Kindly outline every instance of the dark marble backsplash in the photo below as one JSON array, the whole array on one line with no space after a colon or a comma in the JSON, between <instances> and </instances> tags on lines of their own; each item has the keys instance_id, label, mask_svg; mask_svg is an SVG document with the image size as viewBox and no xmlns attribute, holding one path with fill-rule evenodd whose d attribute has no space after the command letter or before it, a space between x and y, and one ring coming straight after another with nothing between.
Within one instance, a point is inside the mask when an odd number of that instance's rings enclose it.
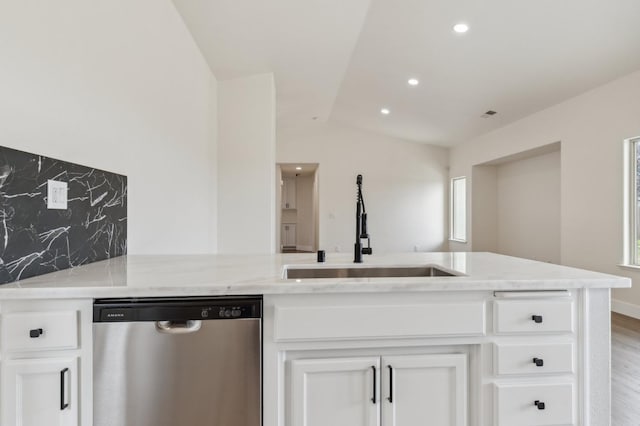
<instances>
[{"instance_id":1,"label":"dark marble backsplash","mask_svg":"<svg viewBox=\"0 0 640 426\"><path fill-rule=\"evenodd\" d=\"M127 246L127 177L112 173L0 146L0 284L73 267L126 254ZM67 183L67 209L47 209L48 179Z\"/></svg>"}]
</instances>

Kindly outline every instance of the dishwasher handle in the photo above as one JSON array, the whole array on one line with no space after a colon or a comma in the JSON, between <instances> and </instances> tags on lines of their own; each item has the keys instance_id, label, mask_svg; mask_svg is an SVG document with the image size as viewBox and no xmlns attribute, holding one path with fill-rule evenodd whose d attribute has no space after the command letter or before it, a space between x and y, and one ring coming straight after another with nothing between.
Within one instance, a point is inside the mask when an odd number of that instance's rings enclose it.
<instances>
[{"instance_id":1,"label":"dishwasher handle","mask_svg":"<svg viewBox=\"0 0 640 426\"><path fill-rule=\"evenodd\" d=\"M198 320L188 320L184 321L156 321L156 330L161 333L170 334L185 334L197 332L202 327L202 321Z\"/></svg>"}]
</instances>

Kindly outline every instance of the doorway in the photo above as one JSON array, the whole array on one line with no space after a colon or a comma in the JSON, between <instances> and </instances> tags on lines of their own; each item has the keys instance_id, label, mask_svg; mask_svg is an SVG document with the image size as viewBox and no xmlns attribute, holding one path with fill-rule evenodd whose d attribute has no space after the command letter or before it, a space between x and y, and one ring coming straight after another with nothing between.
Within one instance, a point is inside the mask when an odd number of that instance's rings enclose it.
<instances>
[{"instance_id":1,"label":"doorway","mask_svg":"<svg viewBox=\"0 0 640 426\"><path fill-rule=\"evenodd\" d=\"M276 168L276 198L277 213L276 217L277 229L277 252L284 253L308 253L318 251L318 225L319 221L318 208L318 163L277 163Z\"/></svg>"}]
</instances>

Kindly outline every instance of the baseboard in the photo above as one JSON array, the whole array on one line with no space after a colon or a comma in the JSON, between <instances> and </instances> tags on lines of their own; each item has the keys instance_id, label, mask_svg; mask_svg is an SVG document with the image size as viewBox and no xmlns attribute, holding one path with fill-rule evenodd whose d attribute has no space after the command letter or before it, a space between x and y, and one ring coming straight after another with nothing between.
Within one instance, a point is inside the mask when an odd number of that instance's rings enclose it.
<instances>
[{"instance_id":1,"label":"baseboard","mask_svg":"<svg viewBox=\"0 0 640 426\"><path fill-rule=\"evenodd\" d=\"M304 251L311 252L313 251L313 247L310 245L297 245L297 250L300 251Z\"/></svg>"},{"instance_id":2,"label":"baseboard","mask_svg":"<svg viewBox=\"0 0 640 426\"><path fill-rule=\"evenodd\" d=\"M612 299L611 304L611 311L617 313L622 314L633 318L640 319L640 306L633 304Z\"/></svg>"}]
</instances>

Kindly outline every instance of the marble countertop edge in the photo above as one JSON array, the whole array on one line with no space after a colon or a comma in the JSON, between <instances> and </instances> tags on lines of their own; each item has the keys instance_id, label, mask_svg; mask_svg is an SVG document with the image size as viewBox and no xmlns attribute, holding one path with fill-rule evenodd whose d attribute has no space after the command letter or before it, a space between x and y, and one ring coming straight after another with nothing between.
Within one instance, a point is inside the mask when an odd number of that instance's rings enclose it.
<instances>
[{"instance_id":1,"label":"marble countertop edge","mask_svg":"<svg viewBox=\"0 0 640 426\"><path fill-rule=\"evenodd\" d=\"M400 253L367 258L367 264L353 266L348 254L332 255L330 261L324 264L315 264L315 255L225 255L125 256L36 277L0 286L0 298L7 299L168 297L275 294L283 294L423 292L568 290L582 288L631 288L631 279L623 277L489 253L444 253ZM414 265L438 265L444 269L456 271L464 275L449 277L368 278L283 279L283 268L290 266L295 268L306 267L323 268L344 267L409 266Z\"/></svg>"}]
</instances>

